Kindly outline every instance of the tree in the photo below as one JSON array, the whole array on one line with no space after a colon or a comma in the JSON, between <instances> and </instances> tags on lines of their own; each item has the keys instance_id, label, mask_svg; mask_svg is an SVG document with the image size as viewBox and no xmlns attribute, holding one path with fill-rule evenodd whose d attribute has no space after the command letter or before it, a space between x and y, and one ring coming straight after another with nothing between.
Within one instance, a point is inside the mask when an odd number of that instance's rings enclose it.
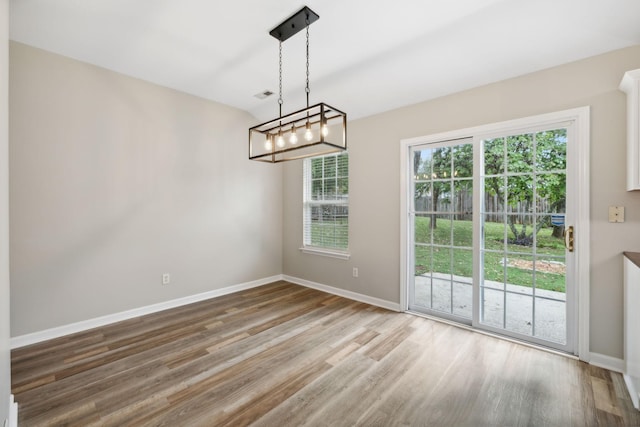
<instances>
[{"instance_id":1,"label":"tree","mask_svg":"<svg viewBox=\"0 0 640 427\"><path fill-rule=\"evenodd\" d=\"M498 199L496 211L506 210L508 227L513 235L512 243L530 246L533 242L533 237L542 227L551 225L548 218L539 219L534 223L533 212L563 213L565 208L566 169L566 128L547 131L516 135L485 140L483 145L485 193ZM431 229L436 228L438 214L443 203L453 203L453 209L458 212L463 211L456 204L461 199L454 197L471 188L473 172L473 146L468 142L459 145L425 149L414 152L413 165L415 179L414 200L422 200L425 205L423 210L429 212ZM553 237L561 237L563 226L554 226Z\"/></svg>"},{"instance_id":2,"label":"tree","mask_svg":"<svg viewBox=\"0 0 640 427\"><path fill-rule=\"evenodd\" d=\"M470 188L473 174L473 146L469 142L459 145L435 148L415 152L413 160L416 183L414 190L415 200L423 199L430 205L425 209L430 212L430 227L434 230L437 226L437 216L442 204L450 204L454 210L459 211L456 204L461 201L453 196Z\"/></svg>"},{"instance_id":3,"label":"tree","mask_svg":"<svg viewBox=\"0 0 640 427\"><path fill-rule=\"evenodd\" d=\"M533 219L529 213L542 203L549 203L549 212L563 212L565 204L566 176L564 172L566 165L566 128L532 134L524 134L488 140L484 142L484 155L485 175L489 175L485 180L485 191L491 195L495 195L507 206L507 223L513 235L512 243L529 246L533 243L533 236L543 227L550 224L547 218L537 221L532 230L528 232L528 225L533 225ZM563 231L561 226L557 231L554 227L554 236ZM520 219L520 230L516 223Z\"/></svg>"}]
</instances>

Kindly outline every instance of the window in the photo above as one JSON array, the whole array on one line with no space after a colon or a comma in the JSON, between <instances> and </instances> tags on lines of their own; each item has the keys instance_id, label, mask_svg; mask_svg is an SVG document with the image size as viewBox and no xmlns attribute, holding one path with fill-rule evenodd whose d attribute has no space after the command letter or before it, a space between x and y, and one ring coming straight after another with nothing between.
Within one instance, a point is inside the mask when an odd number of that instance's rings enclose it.
<instances>
[{"instance_id":1,"label":"window","mask_svg":"<svg viewBox=\"0 0 640 427\"><path fill-rule=\"evenodd\" d=\"M348 241L348 191L349 187L348 176L348 153L342 153L319 157L304 159L303 234L303 251L331 255L347 259Z\"/></svg>"}]
</instances>

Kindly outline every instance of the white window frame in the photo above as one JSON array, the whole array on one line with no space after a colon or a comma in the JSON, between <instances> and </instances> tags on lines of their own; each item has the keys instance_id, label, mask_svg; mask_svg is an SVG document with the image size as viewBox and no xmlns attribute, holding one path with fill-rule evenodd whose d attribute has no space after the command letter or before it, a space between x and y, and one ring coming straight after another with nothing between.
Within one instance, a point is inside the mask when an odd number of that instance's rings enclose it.
<instances>
[{"instance_id":1,"label":"white window frame","mask_svg":"<svg viewBox=\"0 0 640 427\"><path fill-rule=\"evenodd\" d=\"M311 244L306 232L308 225L310 226L311 205L321 205L344 206L349 207L349 196L342 200L337 200L311 201L311 161L320 157L314 157L303 159L303 244L300 250L304 253L324 256L347 260L350 258L349 245L349 214L347 214L347 248L343 250L336 248L317 246ZM338 157L342 155L348 155L348 151L332 154L324 156L319 156L324 158L331 157ZM347 164L347 179L349 179L349 167Z\"/></svg>"}]
</instances>

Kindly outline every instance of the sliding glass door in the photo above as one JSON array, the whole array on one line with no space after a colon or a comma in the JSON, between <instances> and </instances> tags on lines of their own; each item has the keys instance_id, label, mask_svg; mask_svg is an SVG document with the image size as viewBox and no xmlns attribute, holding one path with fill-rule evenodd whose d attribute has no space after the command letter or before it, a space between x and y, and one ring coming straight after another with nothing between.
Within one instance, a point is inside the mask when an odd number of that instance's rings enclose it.
<instances>
[{"instance_id":1,"label":"sliding glass door","mask_svg":"<svg viewBox=\"0 0 640 427\"><path fill-rule=\"evenodd\" d=\"M480 184L483 200L480 217L481 230L480 323L490 329L508 332L541 340L545 345L567 345L567 251L563 237L566 215L566 168L567 128L557 128L536 132L530 132L480 140L482 151Z\"/></svg>"},{"instance_id":2,"label":"sliding glass door","mask_svg":"<svg viewBox=\"0 0 640 427\"><path fill-rule=\"evenodd\" d=\"M566 351L573 351L575 290L573 248L566 244L570 241L573 202L567 174L570 161L568 148L573 134L572 123L556 123L490 135L417 144L409 147L408 161L411 171L408 175L407 278L408 309L470 325L474 327Z\"/></svg>"},{"instance_id":3,"label":"sliding glass door","mask_svg":"<svg viewBox=\"0 0 640 427\"><path fill-rule=\"evenodd\" d=\"M473 147L471 139L462 141L450 141L432 145L415 147L412 151L413 170L412 189L413 199L411 212L413 233L413 254L414 270L409 309L435 313L440 316L456 318L461 321L470 322L472 318L472 256L473 252L472 227L473 195Z\"/></svg>"}]
</instances>

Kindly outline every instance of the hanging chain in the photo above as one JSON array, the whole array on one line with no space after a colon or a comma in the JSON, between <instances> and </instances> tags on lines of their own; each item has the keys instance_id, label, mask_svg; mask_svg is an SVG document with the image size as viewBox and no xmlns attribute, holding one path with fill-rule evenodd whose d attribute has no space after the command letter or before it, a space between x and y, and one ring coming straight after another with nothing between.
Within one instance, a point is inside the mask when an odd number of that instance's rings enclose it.
<instances>
[{"instance_id":1,"label":"hanging chain","mask_svg":"<svg viewBox=\"0 0 640 427\"><path fill-rule=\"evenodd\" d=\"M279 44L279 97L278 101L279 107L279 116L282 117L282 107L283 103L282 86L282 41L280 41Z\"/></svg>"},{"instance_id":2,"label":"hanging chain","mask_svg":"<svg viewBox=\"0 0 640 427\"><path fill-rule=\"evenodd\" d=\"M310 92L309 79L309 21L307 17L306 24L306 86L305 90L306 94L307 108L309 108L309 96Z\"/></svg>"}]
</instances>

